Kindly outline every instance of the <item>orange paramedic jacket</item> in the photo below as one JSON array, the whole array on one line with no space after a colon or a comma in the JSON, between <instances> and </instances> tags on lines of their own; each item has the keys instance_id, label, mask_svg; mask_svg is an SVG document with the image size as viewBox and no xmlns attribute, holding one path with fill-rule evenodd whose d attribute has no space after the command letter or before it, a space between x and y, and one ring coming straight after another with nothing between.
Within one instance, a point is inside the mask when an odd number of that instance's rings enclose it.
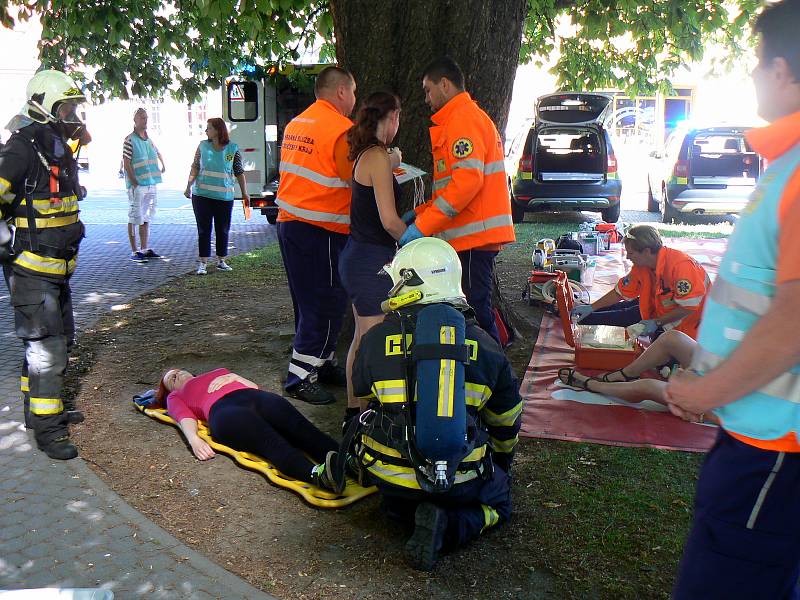
<instances>
[{"instance_id":1,"label":"orange paramedic jacket","mask_svg":"<svg viewBox=\"0 0 800 600\"><path fill-rule=\"evenodd\" d=\"M349 234L351 192L349 182L341 179L336 164L334 150L337 139L353 125L350 119L339 113L332 104L324 100L319 99L286 126L281 147L280 178L276 201L280 209L277 220L281 222L293 220L303 221L337 233Z\"/></svg>"},{"instance_id":2,"label":"orange paramedic jacket","mask_svg":"<svg viewBox=\"0 0 800 600\"><path fill-rule=\"evenodd\" d=\"M659 252L655 271L642 266L634 266L629 273L620 279L615 288L618 294L627 300L639 298L640 313L643 319L658 319L678 308L690 309L691 313L679 321L667 324L666 329L674 328L696 339L698 328L706 294L710 287L710 280L703 267L687 254L672 248L662 247Z\"/></svg>"},{"instance_id":3,"label":"orange paramedic jacket","mask_svg":"<svg viewBox=\"0 0 800 600\"><path fill-rule=\"evenodd\" d=\"M431 199L417 208L416 225L425 236L435 235L449 242L456 251L461 251L513 242L515 237L511 216L510 198L505 175L503 146L498 132L490 118L471 98L466 91L454 97L431 117L435 125L430 128L433 158L433 193Z\"/></svg>"}]
</instances>

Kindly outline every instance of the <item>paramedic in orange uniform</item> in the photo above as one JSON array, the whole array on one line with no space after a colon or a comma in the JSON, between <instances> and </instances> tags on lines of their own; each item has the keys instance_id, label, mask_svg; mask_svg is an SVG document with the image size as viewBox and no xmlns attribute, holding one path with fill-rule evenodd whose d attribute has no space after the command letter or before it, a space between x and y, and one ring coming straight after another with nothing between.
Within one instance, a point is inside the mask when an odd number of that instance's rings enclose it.
<instances>
[{"instance_id":1,"label":"paramedic in orange uniform","mask_svg":"<svg viewBox=\"0 0 800 600\"><path fill-rule=\"evenodd\" d=\"M420 237L434 235L449 242L458 253L462 266L462 288L481 328L499 341L491 300L495 257L503 244L515 241L509 193L505 175L503 146L500 135L490 118L464 90L464 75L455 61L447 56L432 61L423 71L423 86L426 102L434 112L430 132L433 156L433 194L431 199L402 218L410 225L399 241L400 246Z\"/></svg>"},{"instance_id":2,"label":"paramedic in orange uniform","mask_svg":"<svg viewBox=\"0 0 800 600\"><path fill-rule=\"evenodd\" d=\"M315 86L316 102L286 125L281 149L280 180L276 201L279 208L277 232L293 304L295 320L295 335L285 388L291 396L313 404L327 404L335 401L334 396L319 384L326 383L344 386L346 382L344 370L337 365L334 351L347 303L347 296L340 282L338 271L339 255L349 237L350 183L352 164L347 158L349 151L345 135L353 124L349 118L355 104L355 81L350 73L338 67L327 67L319 74Z\"/></svg>"},{"instance_id":3,"label":"paramedic in orange uniform","mask_svg":"<svg viewBox=\"0 0 800 600\"><path fill-rule=\"evenodd\" d=\"M651 336L665 330L676 329L696 339L701 314L710 281L703 267L685 253L672 248L665 247L657 230L649 225L638 225L630 228L623 239L627 257L634 265L630 272L619 280L615 288L592 304L576 306L571 313L583 324L628 326L640 322L644 327L642 334Z\"/></svg>"}]
</instances>

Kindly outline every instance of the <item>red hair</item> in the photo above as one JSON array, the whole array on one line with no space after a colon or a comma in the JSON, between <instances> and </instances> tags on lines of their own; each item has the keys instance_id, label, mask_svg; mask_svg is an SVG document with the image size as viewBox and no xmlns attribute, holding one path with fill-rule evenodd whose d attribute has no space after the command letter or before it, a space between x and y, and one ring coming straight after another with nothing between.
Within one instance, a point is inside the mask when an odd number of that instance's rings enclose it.
<instances>
[{"instance_id":1,"label":"red hair","mask_svg":"<svg viewBox=\"0 0 800 600\"><path fill-rule=\"evenodd\" d=\"M218 137L218 143L224 146L227 145L230 141L229 133L228 132L227 127L223 119L219 118L211 118L206 122L211 125L217 133Z\"/></svg>"},{"instance_id":2,"label":"red hair","mask_svg":"<svg viewBox=\"0 0 800 600\"><path fill-rule=\"evenodd\" d=\"M158 387L155 393L155 404L150 408L165 408L166 404L166 399L169 393L167 389L164 381L166 373L164 373L160 379Z\"/></svg>"}]
</instances>

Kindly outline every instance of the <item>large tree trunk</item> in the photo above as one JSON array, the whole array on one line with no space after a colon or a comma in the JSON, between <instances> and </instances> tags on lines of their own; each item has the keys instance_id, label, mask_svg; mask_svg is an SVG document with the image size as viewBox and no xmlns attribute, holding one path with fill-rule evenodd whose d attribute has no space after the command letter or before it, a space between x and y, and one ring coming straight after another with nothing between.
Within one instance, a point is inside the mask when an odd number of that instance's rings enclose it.
<instances>
[{"instance_id":1,"label":"large tree trunk","mask_svg":"<svg viewBox=\"0 0 800 600\"><path fill-rule=\"evenodd\" d=\"M425 103L422 88L422 71L430 60L448 54L458 62L465 73L466 89L494 121L502 135L505 128L519 53L523 24L528 4L527 0L505 0L498 2L477 0L331 0L338 64L352 72L357 82L357 95L361 100L373 91L386 90L396 93L402 101L401 125L396 143L402 150L405 162L416 165L430 173L432 169L431 149L428 132L431 112ZM426 187L428 197L431 189L427 180Z\"/></svg>"},{"instance_id":2,"label":"large tree trunk","mask_svg":"<svg viewBox=\"0 0 800 600\"><path fill-rule=\"evenodd\" d=\"M429 133L431 111L425 103L422 88L422 71L429 61L446 54L455 59L464 71L467 90L494 121L502 136L505 129L519 53L523 25L528 6L528 0L506 0L494 2L483 0L331 0L338 64L352 72L357 82L357 97L363 99L371 92L379 90L392 91L400 97L403 110L396 144L402 149L404 161L432 173L432 159ZM494 302L515 324L519 318L501 293L495 278ZM401 205L403 211L410 206L412 194L408 184ZM431 181L429 176L425 181L426 197L430 197Z\"/></svg>"}]
</instances>

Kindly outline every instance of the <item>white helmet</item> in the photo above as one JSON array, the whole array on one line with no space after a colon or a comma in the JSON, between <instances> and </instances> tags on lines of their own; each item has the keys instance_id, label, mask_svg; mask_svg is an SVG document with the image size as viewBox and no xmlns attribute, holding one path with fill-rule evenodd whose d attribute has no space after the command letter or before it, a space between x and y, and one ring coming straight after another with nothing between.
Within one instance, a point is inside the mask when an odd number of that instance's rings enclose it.
<instances>
[{"instance_id":1,"label":"white helmet","mask_svg":"<svg viewBox=\"0 0 800 600\"><path fill-rule=\"evenodd\" d=\"M74 105L86 101L86 97L69 76L62 72L54 70L44 70L36 73L29 82L26 89L27 107L27 114L34 120L40 123L55 123L62 121L57 114L58 103L69 101ZM77 117L73 116L63 120L72 123L76 122Z\"/></svg>"},{"instance_id":2,"label":"white helmet","mask_svg":"<svg viewBox=\"0 0 800 600\"><path fill-rule=\"evenodd\" d=\"M391 264L385 267L394 284L388 295L392 298L415 291L421 292L421 298L407 303L426 304L444 302L460 305L466 305L466 299L461 287L462 268L458 255L450 244L440 239L431 237L423 237L406 244L396 254Z\"/></svg>"}]
</instances>

